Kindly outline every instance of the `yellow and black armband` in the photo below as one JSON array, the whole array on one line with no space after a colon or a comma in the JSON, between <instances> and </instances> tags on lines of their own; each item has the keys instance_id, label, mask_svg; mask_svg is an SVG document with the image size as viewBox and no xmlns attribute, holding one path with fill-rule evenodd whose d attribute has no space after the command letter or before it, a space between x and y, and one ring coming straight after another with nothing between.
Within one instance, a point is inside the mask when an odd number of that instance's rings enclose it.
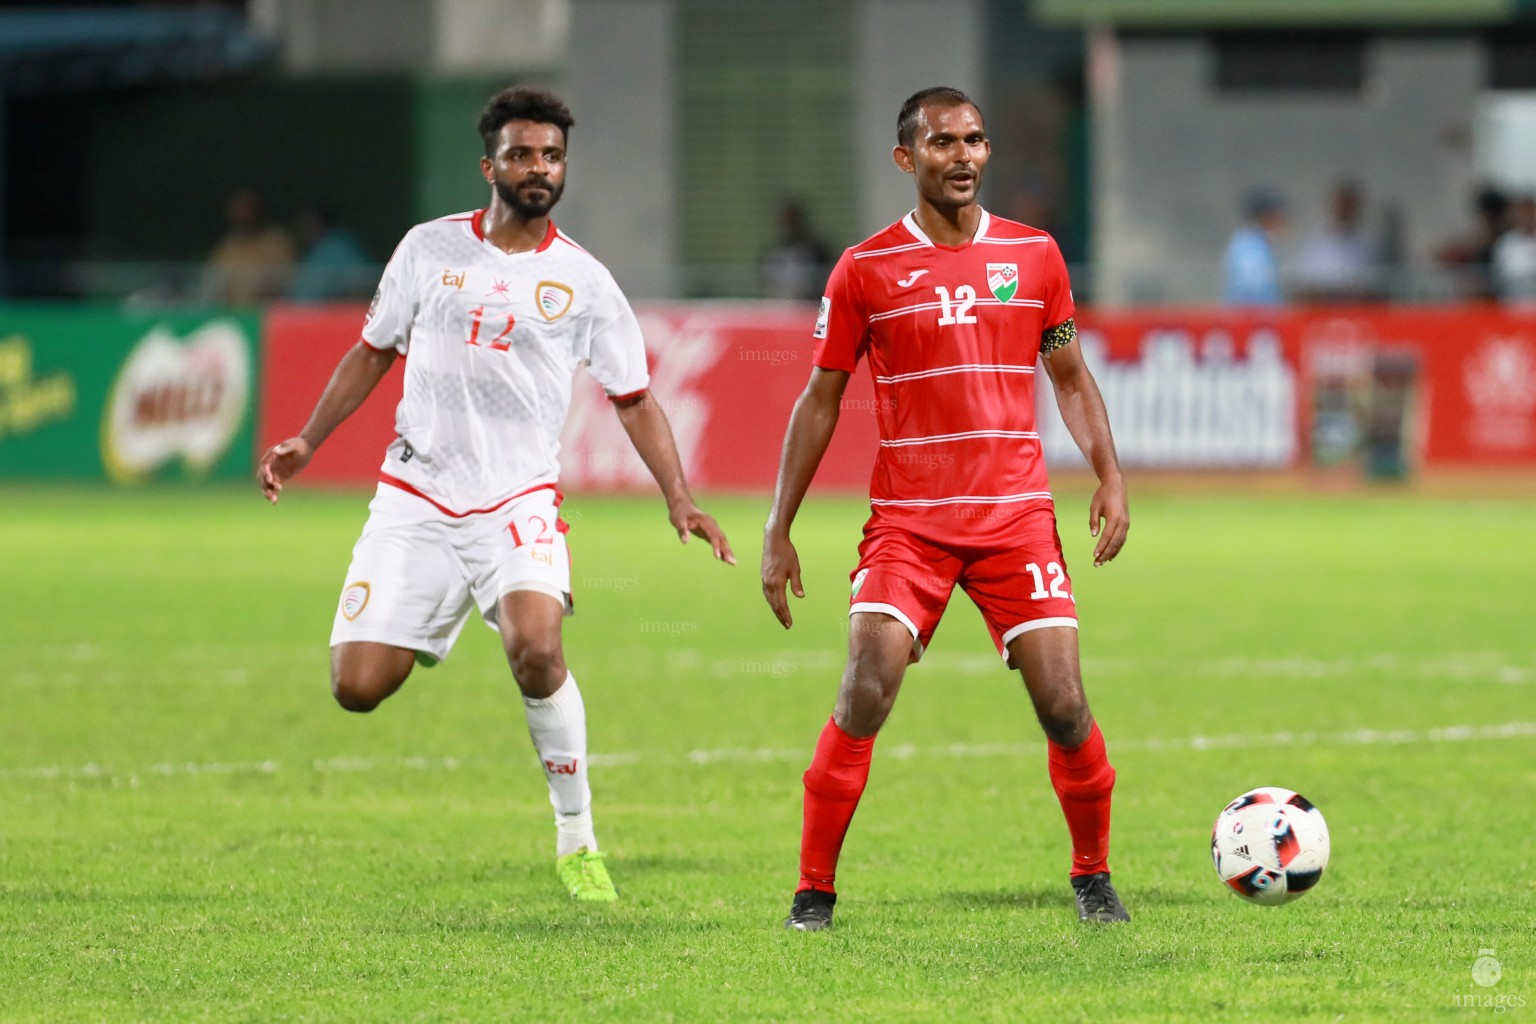
<instances>
[{"instance_id":1,"label":"yellow and black armband","mask_svg":"<svg viewBox=\"0 0 1536 1024\"><path fill-rule=\"evenodd\" d=\"M1077 331L1074 319L1069 318L1060 324L1043 331L1041 336L1040 353L1047 354L1064 347L1077 339Z\"/></svg>"}]
</instances>

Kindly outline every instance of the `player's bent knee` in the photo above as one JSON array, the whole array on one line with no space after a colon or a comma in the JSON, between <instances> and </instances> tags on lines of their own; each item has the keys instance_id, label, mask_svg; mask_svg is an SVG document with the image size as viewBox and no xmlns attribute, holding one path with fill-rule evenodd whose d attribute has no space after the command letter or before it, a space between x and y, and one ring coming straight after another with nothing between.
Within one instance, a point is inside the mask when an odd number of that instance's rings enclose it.
<instances>
[{"instance_id":1,"label":"player's bent knee","mask_svg":"<svg viewBox=\"0 0 1536 1024\"><path fill-rule=\"evenodd\" d=\"M400 687L403 680L372 678L365 675L333 674L332 683L333 696L340 707L350 712L365 713L373 710Z\"/></svg>"},{"instance_id":2,"label":"player's bent knee","mask_svg":"<svg viewBox=\"0 0 1536 1024\"><path fill-rule=\"evenodd\" d=\"M565 670L562 648L558 640L551 641L519 637L512 640L507 646L507 656L515 678L524 687L549 682L563 681Z\"/></svg>"},{"instance_id":3,"label":"player's bent knee","mask_svg":"<svg viewBox=\"0 0 1536 1024\"><path fill-rule=\"evenodd\" d=\"M333 697L341 708L352 712L370 712L401 687L414 664L414 652L400 648L391 648L378 645L338 645L333 650L331 664L331 685Z\"/></svg>"},{"instance_id":4,"label":"player's bent knee","mask_svg":"<svg viewBox=\"0 0 1536 1024\"><path fill-rule=\"evenodd\" d=\"M1086 702L1078 694L1059 698L1037 706L1037 717L1047 738L1058 745L1072 747L1081 743L1086 739L1092 728L1092 718Z\"/></svg>"},{"instance_id":5,"label":"player's bent knee","mask_svg":"<svg viewBox=\"0 0 1536 1024\"><path fill-rule=\"evenodd\" d=\"M856 662L850 662L840 690L834 717L839 727L853 736L862 737L873 735L881 728L892 710L901 682L900 673L883 673Z\"/></svg>"},{"instance_id":6,"label":"player's bent knee","mask_svg":"<svg viewBox=\"0 0 1536 1024\"><path fill-rule=\"evenodd\" d=\"M897 686L875 675L853 675L844 686L845 702L851 714L860 718L878 717L881 721L894 705Z\"/></svg>"},{"instance_id":7,"label":"player's bent knee","mask_svg":"<svg viewBox=\"0 0 1536 1024\"><path fill-rule=\"evenodd\" d=\"M361 686L350 680L333 677L332 684L333 697L341 708L347 711L361 713L373 711L382 701L383 696L365 686Z\"/></svg>"}]
</instances>

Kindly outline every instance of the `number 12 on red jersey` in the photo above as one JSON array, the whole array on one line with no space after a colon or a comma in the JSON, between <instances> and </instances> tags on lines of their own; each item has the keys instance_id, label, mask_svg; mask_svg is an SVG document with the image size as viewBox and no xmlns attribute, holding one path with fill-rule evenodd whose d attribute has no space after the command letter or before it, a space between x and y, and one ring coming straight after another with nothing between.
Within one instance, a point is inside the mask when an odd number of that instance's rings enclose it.
<instances>
[{"instance_id":1,"label":"number 12 on red jersey","mask_svg":"<svg viewBox=\"0 0 1536 1024\"><path fill-rule=\"evenodd\" d=\"M977 317L969 312L977 301L977 291L970 285L960 285L956 289L952 300L949 290L942 286L935 286L935 292L939 297L941 313L937 323L942 326L977 323Z\"/></svg>"}]
</instances>

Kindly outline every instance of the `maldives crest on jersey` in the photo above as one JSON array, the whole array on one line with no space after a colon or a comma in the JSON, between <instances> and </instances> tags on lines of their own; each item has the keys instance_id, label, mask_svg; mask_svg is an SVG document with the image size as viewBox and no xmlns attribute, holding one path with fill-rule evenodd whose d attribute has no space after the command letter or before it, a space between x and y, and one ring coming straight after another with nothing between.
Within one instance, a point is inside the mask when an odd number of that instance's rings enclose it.
<instances>
[{"instance_id":1,"label":"maldives crest on jersey","mask_svg":"<svg viewBox=\"0 0 1536 1024\"><path fill-rule=\"evenodd\" d=\"M554 321L565 315L569 310L574 298L574 291L565 284L546 280L538 283L535 292L536 305L546 321Z\"/></svg>"},{"instance_id":2,"label":"maldives crest on jersey","mask_svg":"<svg viewBox=\"0 0 1536 1024\"><path fill-rule=\"evenodd\" d=\"M1016 293L1018 281L1018 271L1016 263L987 263L988 286L995 298L1001 303L1007 303Z\"/></svg>"}]
</instances>

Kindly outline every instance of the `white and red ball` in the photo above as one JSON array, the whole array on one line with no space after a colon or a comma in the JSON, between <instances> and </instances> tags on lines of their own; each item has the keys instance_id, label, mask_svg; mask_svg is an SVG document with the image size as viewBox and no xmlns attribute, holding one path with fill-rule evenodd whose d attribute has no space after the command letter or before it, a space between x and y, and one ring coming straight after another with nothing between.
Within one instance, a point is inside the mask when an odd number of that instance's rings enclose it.
<instances>
[{"instance_id":1,"label":"white and red ball","mask_svg":"<svg viewBox=\"0 0 1536 1024\"><path fill-rule=\"evenodd\" d=\"M1265 905L1278 905L1298 898L1315 887L1329 861L1330 845L1328 829L1321 812L1307 799L1288 789L1262 786L1233 799L1219 814L1212 831L1212 856L1217 874L1230 889L1246 900Z\"/></svg>"}]
</instances>

